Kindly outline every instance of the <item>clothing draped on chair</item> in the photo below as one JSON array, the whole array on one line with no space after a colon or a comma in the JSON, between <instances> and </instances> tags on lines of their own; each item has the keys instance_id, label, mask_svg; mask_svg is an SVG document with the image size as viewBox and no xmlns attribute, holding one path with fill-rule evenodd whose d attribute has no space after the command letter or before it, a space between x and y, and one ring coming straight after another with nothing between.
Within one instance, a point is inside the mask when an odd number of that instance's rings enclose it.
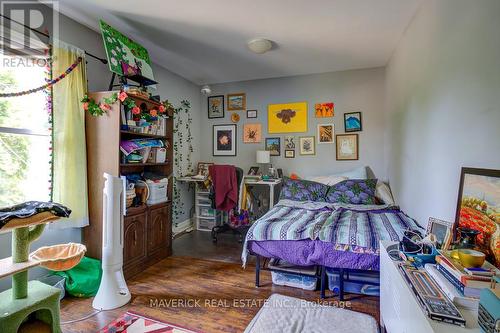
<instances>
[{"instance_id":1,"label":"clothing draped on chair","mask_svg":"<svg viewBox=\"0 0 500 333\"><path fill-rule=\"evenodd\" d=\"M211 177L214 190L215 209L223 211L229 211L235 207L238 203L238 185L235 166L230 165L213 165L209 167L210 178Z\"/></svg>"},{"instance_id":2,"label":"clothing draped on chair","mask_svg":"<svg viewBox=\"0 0 500 333\"><path fill-rule=\"evenodd\" d=\"M85 51L59 41L58 47L53 49L53 62L52 73L62 73L80 57L84 58L75 69L62 80L53 86L53 173L53 189L52 200L68 207L72 210L71 216L67 221L52 225L53 228L83 227L89 224L88 210L86 145L85 128L85 114L80 102L83 98L87 90L87 84L85 66Z\"/></svg>"}]
</instances>

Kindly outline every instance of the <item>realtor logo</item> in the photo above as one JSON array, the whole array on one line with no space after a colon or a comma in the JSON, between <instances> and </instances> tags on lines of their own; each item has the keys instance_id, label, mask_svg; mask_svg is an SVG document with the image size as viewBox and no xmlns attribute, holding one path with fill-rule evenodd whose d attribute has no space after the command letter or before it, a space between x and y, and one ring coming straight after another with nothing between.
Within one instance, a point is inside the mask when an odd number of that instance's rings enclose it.
<instances>
[{"instance_id":1,"label":"realtor logo","mask_svg":"<svg viewBox=\"0 0 500 333\"><path fill-rule=\"evenodd\" d=\"M0 48L2 53L8 56L31 57L47 57L47 51L50 45L54 46L58 39L59 26L58 9L58 1L22 1L0 0L0 29L1 43Z\"/></svg>"}]
</instances>

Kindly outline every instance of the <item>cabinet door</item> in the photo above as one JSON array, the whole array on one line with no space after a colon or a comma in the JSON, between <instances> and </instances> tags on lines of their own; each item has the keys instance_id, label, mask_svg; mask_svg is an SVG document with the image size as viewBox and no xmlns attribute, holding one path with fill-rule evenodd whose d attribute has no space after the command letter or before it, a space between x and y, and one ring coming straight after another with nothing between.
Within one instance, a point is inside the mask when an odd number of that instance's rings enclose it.
<instances>
[{"instance_id":1,"label":"cabinet door","mask_svg":"<svg viewBox=\"0 0 500 333\"><path fill-rule=\"evenodd\" d=\"M146 214L140 214L124 218L124 265L143 259L146 255L145 247L146 243L146 220L145 218Z\"/></svg>"},{"instance_id":2,"label":"cabinet door","mask_svg":"<svg viewBox=\"0 0 500 333\"><path fill-rule=\"evenodd\" d=\"M152 209L150 213L150 217L148 223L148 254L162 248L166 249L169 245L168 241L171 233L170 228L169 206L164 206L162 207Z\"/></svg>"}]
</instances>

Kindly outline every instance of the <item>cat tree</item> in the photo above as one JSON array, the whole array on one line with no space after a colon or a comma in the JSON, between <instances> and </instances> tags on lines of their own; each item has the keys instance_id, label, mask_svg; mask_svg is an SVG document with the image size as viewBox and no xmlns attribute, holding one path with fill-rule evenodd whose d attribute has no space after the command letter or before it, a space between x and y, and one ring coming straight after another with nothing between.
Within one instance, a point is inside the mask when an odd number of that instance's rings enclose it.
<instances>
[{"instance_id":1,"label":"cat tree","mask_svg":"<svg viewBox=\"0 0 500 333\"><path fill-rule=\"evenodd\" d=\"M60 332L59 303L60 290L56 288L37 281L28 281L28 270L39 265L50 270L67 270L78 264L86 250L83 245L70 243L41 248L29 255L29 249L31 243L41 236L47 223L57 220L63 217L68 217L71 211L64 206L52 203L34 202L28 202L23 204L0 210L0 233L12 231L12 257L0 260L0 278L12 275L12 288L0 293L0 325L3 333L16 333L24 322L35 319L44 323L51 327L51 332Z\"/></svg>"}]
</instances>

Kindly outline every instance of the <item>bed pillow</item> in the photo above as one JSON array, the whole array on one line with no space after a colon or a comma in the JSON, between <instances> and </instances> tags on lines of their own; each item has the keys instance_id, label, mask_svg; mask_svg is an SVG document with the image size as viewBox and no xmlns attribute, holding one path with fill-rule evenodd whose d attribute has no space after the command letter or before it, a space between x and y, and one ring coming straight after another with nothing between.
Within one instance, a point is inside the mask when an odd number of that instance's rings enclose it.
<instances>
[{"instance_id":1,"label":"bed pillow","mask_svg":"<svg viewBox=\"0 0 500 333\"><path fill-rule=\"evenodd\" d=\"M308 178L308 180L324 184L330 186L334 185L340 182L348 179L348 177L332 175L328 176L319 176Z\"/></svg>"},{"instance_id":2,"label":"bed pillow","mask_svg":"<svg viewBox=\"0 0 500 333\"><path fill-rule=\"evenodd\" d=\"M281 190L280 199L287 199L297 201L320 201L324 202L326 194L329 189L329 186L316 182L306 180L302 180L298 179L296 180L284 177L283 181L283 185Z\"/></svg>"},{"instance_id":3,"label":"bed pillow","mask_svg":"<svg viewBox=\"0 0 500 333\"><path fill-rule=\"evenodd\" d=\"M331 175L334 176L340 176L345 177L349 179L367 179L368 177L367 172L367 168L365 166L346 171L339 173Z\"/></svg>"},{"instance_id":4,"label":"bed pillow","mask_svg":"<svg viewBox=\"0 0 500 333\"><path fill-rule=\"evenodd\" d=\"M366 204L364 205L376 204L375 189L376 189L377 179L349 179L332 186L329 189L326 196L326 201L332 203L359 204Z\"/></svg>"},{"instance_id":5,"label":"bed pillow","mask_svg":"<svg viewBox=\"0 0 500 333\"><path fill-rule=\"evenodd\" d=\"M375 195L378 200L384 204L396 205L395 204L395 202L389 186L385 183L381 181L378 181L376 186Z\"/></svg>"}]
</instances>

